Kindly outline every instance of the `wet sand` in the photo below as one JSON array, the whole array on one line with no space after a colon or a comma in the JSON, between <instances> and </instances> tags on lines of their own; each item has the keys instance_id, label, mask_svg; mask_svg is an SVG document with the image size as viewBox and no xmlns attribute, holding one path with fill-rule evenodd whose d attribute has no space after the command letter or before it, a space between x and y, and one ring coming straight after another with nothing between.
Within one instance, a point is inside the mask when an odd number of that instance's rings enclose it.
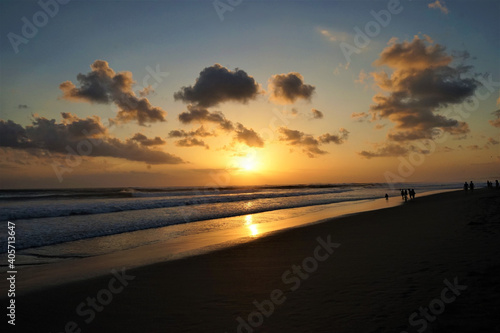
<instances>
[{"instance_id":1,"label":"wet sand","mask_svg":"<svg viewBox=\"0 0 500 333\"><path fill-rule=\"evenodd\" d=\"M500 191L484 189L467 196L460 191L419 198L400 206L342 217L315 224L277 232L250 242L195 256L122 271L118 264L114 273L64 284L57 284L47 289L20 294L16 299L16 332L186 332L416 332L425 328L425 332L500 332L500 324L496 318L500 308L500 211Z\"/></svg>"}]
</instances>

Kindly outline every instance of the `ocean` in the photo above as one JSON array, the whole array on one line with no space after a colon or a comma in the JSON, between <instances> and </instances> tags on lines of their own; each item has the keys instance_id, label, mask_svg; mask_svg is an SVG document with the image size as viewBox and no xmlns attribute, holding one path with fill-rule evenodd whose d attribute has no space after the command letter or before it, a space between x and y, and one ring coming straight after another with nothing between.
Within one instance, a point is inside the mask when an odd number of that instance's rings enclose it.
<instances>
[{"instance_id":1,"label":"ocean","mask_svg":"<svg viewBox=\"0 0 500 333\"><path fill-rule=\"evenodd\" d=\"M336 204L381 199L387 193L399 203L401 199L398 188L414 188L417 195L431 191L442 191L461 188L461 184L455 183L440 184L428 183L401 184L392 189L383 183L367 183L363 184L321 184L270 186L239 186L219 188L185 187L78 189L0 190L0 220L15 222L17 259L18 263L26 265L46 263L69 258L78 258L99 255L142 246L168 239L240 227L249 221L249 216L256 216L251 221L254 226L321 210ZM0 231L1 254L5 255L7 248L7 226Z\"/></svg>"}]
</instances>

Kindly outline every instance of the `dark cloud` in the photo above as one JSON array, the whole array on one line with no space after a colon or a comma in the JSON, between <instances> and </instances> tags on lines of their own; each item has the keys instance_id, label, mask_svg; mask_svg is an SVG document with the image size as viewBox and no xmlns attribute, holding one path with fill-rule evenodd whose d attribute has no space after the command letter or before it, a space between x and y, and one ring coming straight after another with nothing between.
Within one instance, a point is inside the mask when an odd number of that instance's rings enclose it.
<instances>
[{"instance_id":1,"label":"dark cloud","mask_svg":"<svg viewBox=\"0 0 500 333\"><path fill-rule=\"evenodd\" d=\"M262 138L252 129L247 128L238 122L235 129L235 135L234 140L238 142L245 143L247 146L252 147L260 147L258 148L264 147L264 142Z\"/></svg>"},{"instance_id":2,"label":"dark cloud","mask_svg":"<svg viewBox=\"0 0 500 333\"><path fill-rule=\"evenodd\" d=\"M190 147L199 146L204 147L209 150L209 146L202 140L195 138L191 138L193 137L189 138L185 138L180 140L175 141L175 145L179 146L180 147Z\"/></svg>"},{"instance_id":3,"label":"dark cloud","mask_svg":"<svg viewBox=\"0 0 500 333\"><path fill-rule=\"evenodd\" d=\"M151 164L176 164L184 162L178 157L159 150L152 150L138 143L136 139L121 140L110 136L107 129L101 122L100 118L95 116L82 119L70 113L62 113L63 119L61 123L41 117L35 117L31 125L24 127L11 121L0 120L0 146L24 150L36 155L40 150L58 154L79 154L91 156L99 156L121 158L133 161L145 162Z\"/></svg>"},{"instance_id":4,"label":"dark cloud","mask_svg":"<svg viewBox=\"0 0 500 333\"><path fill-rule=\"evenodd\" d=\"M340 134L337 135L326 133L316 138L311 135L297 130L293 130L285 127L281 127L277 130L281 135L279 138L280 141L283 141L292 146L298 146L302 147L302 151L308 155L311 159L317 155L327 154L328 152L320 149L319 146L323 144L331 143L342 144L347 137L349 132L344 129L340 129Z\"/></svg>"},{"instance_id":5,"label":"dark cloud","mask_svg":"<svg viewBox=\"0 0 500 333\"><path fill-rule=\"evenodd\" d=\"M304 78L300 73L290 72L291 73L273 75L269 80L268 88L270 95L270 100L280 104L291 104L300 99L304 99L310 101L316 87L304 83Z\"/></svg>"},{"instance_id":6,"label":"dark cloud","mask_svg":"<svg viewBox=\"0 0 500 333\"><path fill-rule=\"evenodd\" d=\"M194 122L198 122L202 123L207 122L217 123L222 130L230 131L234 129L232 122L226 119L222 112L218 111L211 112L204 108L191 105L187 105L188 111L182 112L178 117L179 121L184 124L189 124Z\"/></svg>"},{"instance_id":7,"label":"dark cloud","mask_svg":"<svg viewBox=\"0 0 500 333\"><path fill-rule=\"evenodd\" d=\"M345 140L347 140L349 133L346 129L340 127L339 134L332 134L326 133L322 135L318 138L321 143L330 143L341 144L345 142Z\"/></svg>"},{"instance_id":8,"label":"dark cloud","mask_svg":"<svg viewBox=\"0 0 500 333\"><path fill-rule=\"evenodd\" d=\"M208 67L201 71L193 86L183 87L179 91L174 94L174 99L188 103L192 103L202 107L207 107L214 106L227 101L234 101L244 103L256 98L260 93L260 86L255 80L244 71L239 69L232 71L218 64L215 65Z\"/></svg>"},{"instance_id":9,"label":"dark cloud","mask_svg":"<svg viewBox=\"0 0 500 333\"><path fill-rule=\"evenodd\" d=\"M130 140L135 141L139 143L144 146L153 146L162 145L166 144L166 141L161 138L157 136L154 138L148 138L144 135L140 133L136 133Z\"/></svg>"},{"instance_id":10,"label":"dark cloud","mask_svg":"<svg viewBox=\"0 0 500 333\"><path fill-rule=\"evenodd\" d=\"M469 99L480 85L479 81L466 75L471 74L471 67L462 65L452 67L450 64L454 58L445 52L445 48L439 44L433 45L428 36L425 41L416 36L412 42L394 43L383 50L375 65L386 65L394 69L390 77L385 73L380 73L373 75L378 86L389 93L388 95L380 94L375 95L373 99L375 103L370 109L373 119L388 119L396 125L388 134L388 140L402 142L423 139L432 139L435 130L439 129L452 135L463 136L470 131L467 123L446 117L437 113L443 108L453 104L459 104Z\"/></svg>"},{"instance_id":11,"label":"dark cloud","mask_svg":"<svg viewBox=\"0 0 500 333\"><path fill-rule=\"evenodd\" d=\"M91 72L85 74L79 73L77 77L80 87L76 87L74 83L70 81L66 81L60 84L60 88L63 93L63 98L72 101L81 101L93 103L108 104L113 103L118 106L119 110L116 118L111 122L124 122L137 121L141 126L147 123L162 122L166 121L167 112L158 107L152 106L148 99L137 97L132 89L134 82L131 72L124 72L116 73L105 60L96 60L91 66Z\"/></svg>"},{"instance_id":12,"label":"dark cloud","mask_svg":"<svg viewBox=\"0 0 500 333\"><path fill-rule=\"evenodd\" d=\"M406 154L409 150L406 148L400 145L396 144L387 144L382 147L379 148L375 151L362 151L358 153L360 155L368 159L376 157L383 157L400 156Z\"/></svg>"},{"instance_id":13,"label":"dark cloud","mask_svg":"<svg viewBox=\"0 0 500 333\"><path fill-rule=\"evenodd\" d=\"M312 110L311 108L312 115L314 119L322 119L324 116L322 112L318 110L313 108Z\"/></svg>"},{"instance_id":14,"label":"dark cloud","mask_svg":"<svg viewBox=\"0 0 500 333\"><path fill-rule=\"evenodd\" d=\"M168 136L172 138L189 137L201 137L216 136L215 132L210 132L206 130L202 125L198 129L190 131L180 130L173 130L169 132Z\"/></svg>"},{"instance_id":15,"label":"dark cloud","mask_svg":"<svg viewBox=\"0 0 500 333\"><path fill-rule=\"evenodd\" d=\"M499 127L500 129L500 109L493 112L491 113L497 118L489 121L490 124L495 127Z\"/></svg>"},{"instance_id":16,"label":"dark cloud","mask_svg":"<svg viewBox=\"0 0 500 333\"><path fill-rule=\"evenodd\" d=\"M19 104L18 107L18 109L27 109L28 107L28 105L24 104Z\"/></svg>"}]
</instances>

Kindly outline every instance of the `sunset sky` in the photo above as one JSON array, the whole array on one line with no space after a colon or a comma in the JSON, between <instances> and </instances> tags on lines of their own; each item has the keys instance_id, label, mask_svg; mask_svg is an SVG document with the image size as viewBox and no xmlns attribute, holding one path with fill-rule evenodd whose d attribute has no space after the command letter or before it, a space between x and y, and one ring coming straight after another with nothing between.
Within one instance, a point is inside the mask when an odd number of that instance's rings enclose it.
<instances>
[{"instance_id":1,"label":"sunset sky","mask_svg":"<svg viewBox=\"0 0 500 333\"><path fill-rule=\"evenodd\" d=\"M312 183L450 181L500 179L500 1L250 1L68 1L15 1L1 1L0 100L0 188L25 188L145 186L215 186Z\"/></svg>"}]
</instances>

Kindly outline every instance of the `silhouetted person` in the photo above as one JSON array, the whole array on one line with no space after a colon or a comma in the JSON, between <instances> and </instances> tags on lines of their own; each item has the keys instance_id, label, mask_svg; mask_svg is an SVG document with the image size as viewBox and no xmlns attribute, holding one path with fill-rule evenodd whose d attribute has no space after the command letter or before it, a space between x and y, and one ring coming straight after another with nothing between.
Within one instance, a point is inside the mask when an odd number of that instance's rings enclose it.
<instances>
[{"instance_id":1,"label":"silhouetted person","mask_svg":"<svg viewBox=\"0 0 500 333\"><path fill-rule=\"evenodd\" d=\"M463 186L463 187L466 194L468 190L468 184L466 181Z\"/></svg>"},{"instance_id":2,"label":"silhouetted person","mask_svg":"<svg viewBox=\"0 0 500 333\"><path fill-rule=\"evenodd\" d=\"M387 193L385 194L385 198L387 201L389 197Z\"/></svg>"},{"instance_id":3,"label":"silhouetted person","mask_svg":"<svg viewBox=\"0 0 500 333\"><path fill-rule=\"evenodd\" d=\"M411 189L410 195L411 199L415 199L415 190L413 189Z\"/></svg>"},{"instance_id":4,"label":"silhouetted person","mask_svg":"<svg viewBox=\"0 0 500 333\"><path fill-rule=\"evenodd\" d=\"M500 189L500 185L498 180L496 180L496 188L497 190Z\"/></svg>"},{"instance_id":5,"label":"silhouetted person","mask_svg":"<svg viewBox=\"0 0 500 333\"><path fill-rule=\"evenodd\" d=\"M407 190L403 190L405 191L403 193L405 202L407 202L408 193Z\"/></svg>"},{"instance_id":6,"label":"silhouetted person","mask_svg":"<svg viewBox=\"0 0 500 333\"><path fill-rule=\"evenodd\" d=\"M471 192L472 195L474 188L474 184L471 180L470 183L470 185L469 185Z\"/></svg>"},{"instance_id":7,"label":"silhouetted person","mask_svg":"<svg viewBox=\"0 0 500 333\"><path fill-rule=\"evenodd\" d=\"M401 189L401 196L403 200L404 198L404 191L405 190Z\"/></svg>"}]
</instances>

